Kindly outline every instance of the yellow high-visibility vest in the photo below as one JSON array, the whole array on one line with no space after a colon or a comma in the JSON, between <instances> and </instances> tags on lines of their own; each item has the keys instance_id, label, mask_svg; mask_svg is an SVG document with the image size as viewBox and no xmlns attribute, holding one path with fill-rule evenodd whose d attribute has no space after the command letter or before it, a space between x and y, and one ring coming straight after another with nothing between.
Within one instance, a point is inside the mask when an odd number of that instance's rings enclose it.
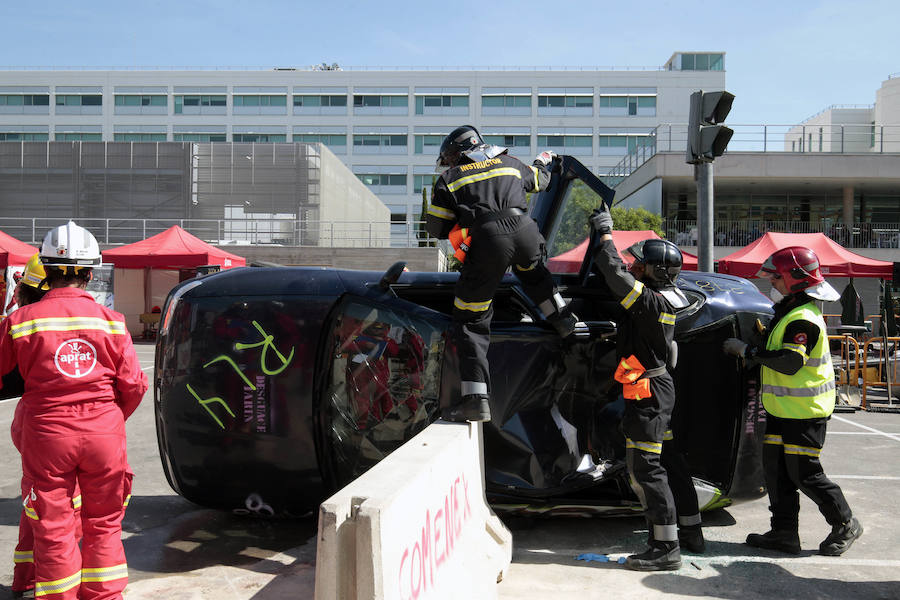
<instances>
[{"instance_id":1,"label":"yellow high-visibility vest","mask_svg":"<svg viewBox=\"0 0 900 600\"><path fill-rule=\"evenodd\" d=\"M835 387L834 372L830 356L825 323L821 312L815 304L811 302L795 308L780 320L769 336L766 347L767 350L776 350L792 346L790 341L786 342L782 339L789 323L802 319L814 323L818 328L820 333L815 347L806 350L807 358L803 366L793 375L784 374L762 365L762 401L767 412L777 417L792 419L803 419L827 417L832 414L835 403Z\"/></svg>"}]
</instances>

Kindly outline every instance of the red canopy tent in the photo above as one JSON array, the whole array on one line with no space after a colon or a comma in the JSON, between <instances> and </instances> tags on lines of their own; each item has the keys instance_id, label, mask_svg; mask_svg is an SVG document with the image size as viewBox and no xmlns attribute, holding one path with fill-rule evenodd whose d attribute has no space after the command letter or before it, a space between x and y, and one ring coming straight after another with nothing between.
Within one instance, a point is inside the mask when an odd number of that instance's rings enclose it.
<instances>
[{"instance_id":1,"label":"red canopy tent","mask_svg":"<svg viewBox=\"0 0 900 600\"><path fill-rule=\"evenodd\" d=\"M195 267L207 265L218 265L224 269L246 265L246 259L217 248L203 241L176 225L158 234L141 241L102 252L104 262L113 264L117 272L114 280L115 290L115 308L126 316L126 322L133 335L143 331L144 337L149 337L160 317L159 313L152 310L151 306L161 306L169 292L179 281L193 276ZM143 269L142 277L133 272L138 269Z\"/></svg>"},{"instance_id":2,"label":"red canopy tent","mask_svg":"<svg viewBox=\"0 0 900 600\"><path fill-rule=\"evenodd\" d=\"M876 277L891 280L893 273L893 263L869 258L849 251L822 233L778 233L768 232L749 245L717 261L719 272L747 278L755 277L763 262L776 250L792 246L800 246L812 249L819 259L822 274L826 277Z\"/></svg>"},{"instance_id":3,"label":"red canopy tent","mask_svg":"<svg viewBox=\"0 0 900 600\"><path fill-rule=\"evenodd\" d=\"M589 238L570 250L547 260L547 264L549 271L557 273L577 273L581 267L589 242ZM623 251L636 242L652 238L661 239L653 230L638 230L636 231L612 231L614 245L619 251L620 256L627 265L632 262L633 256ZM698 258L690 253L683 252L684 270L697 270Z\"/></svg>"},{"instance_id":4,"label":"red canopy tent","mask_svg":"<svg viewBox=\"0 0 900 600\"><path fill-rule=\"evenodd\" d=\"M244 258L217 248L192 235L176 224L161 233L135 243L104 251L102 255L105 262L113 263L116 268L128 268L182 269L208 265L219 265L223 268L245 266L246 262Z\"/></svg>"},{"instance_id":5,"label":"red canopy tent","mask_svg":"<svg viewBox=\"0 0 900 600\"><path fill-rule=\"evenodd\" d=\"M5 268L10 265L25 265L28 261L39 250L30 245L20 241L5 233L0 230L0 268Z\"/></svg>"}]
</instances>

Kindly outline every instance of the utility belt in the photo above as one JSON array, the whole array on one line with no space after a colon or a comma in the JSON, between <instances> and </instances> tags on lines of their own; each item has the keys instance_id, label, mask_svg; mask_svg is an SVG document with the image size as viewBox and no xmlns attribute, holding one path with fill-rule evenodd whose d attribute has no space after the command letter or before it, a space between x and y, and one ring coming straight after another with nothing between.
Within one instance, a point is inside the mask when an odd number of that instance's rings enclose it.
<instances>
[{"instance_id":1,"label":"utility belt","mask_svg":"<svg viewBox=\"0 0 900 600\"><path fill-rule=\"evenodd\" d=\"M507 208L500 211L482 215L476 218L472 227L462 227L457 223L450 232L448 238L454 250L454 258L461 262L465 262L466 255L471 245L472 240L471 229L488 223L506 218L522 216L526 213L520 208Z\"/></svg>"},{"instance_id":2,"label":"utility belt","mask_svg":"<svg viewBox=\"0 0 900 600\"><path fill-rule=\"evenodd\" d=\"M665 365L647 370L634 354L626 358L621 359L614 375L615 380L623 384L623 395L625 399L634 400L641 400L651 397L650 384L650 379L664 374L668 371Z\"/></svg>"}]
</instances>

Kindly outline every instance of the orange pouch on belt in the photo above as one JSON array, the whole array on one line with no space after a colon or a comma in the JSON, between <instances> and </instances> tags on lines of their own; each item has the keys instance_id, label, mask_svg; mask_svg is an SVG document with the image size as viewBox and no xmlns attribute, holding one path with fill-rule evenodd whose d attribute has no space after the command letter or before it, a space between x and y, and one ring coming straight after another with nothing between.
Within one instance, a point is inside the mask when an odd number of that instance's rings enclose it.
<instances>
[{"instance_id":1,"label":"orange pouch on belt","mask_svg":"<svg viewBox=\"0 0 900 600\"><path fill-rule=\"evenodd\" d=\"M628 357L621 359L614 375L614 379L623 384L623 394L624 398L634 400L639 400L647 398L651 396L649 378L640 378L646 370L637 358L633 355Z\"/></svg>"},{"instance_id":2,"label":"orange pouch on belt","mask_svg":"<svg viewBox=\"0 0 900 600\"><path fill-rule=\"evenodd\" d=\"M464 262L472 240L471 236L468 228L461 228L457 223L450 232L448 238L455 251L454 253L454 257L461 262Z\"/></svg>"}]
</instances>

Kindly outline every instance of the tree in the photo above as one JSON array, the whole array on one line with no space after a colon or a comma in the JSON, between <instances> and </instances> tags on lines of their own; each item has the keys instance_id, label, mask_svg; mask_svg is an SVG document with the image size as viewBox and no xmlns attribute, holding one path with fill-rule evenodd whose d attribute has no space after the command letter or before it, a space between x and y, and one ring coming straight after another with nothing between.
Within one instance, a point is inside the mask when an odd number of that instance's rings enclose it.
<instances>
[{"instance_id":1,"label":"tree","mask_svg":"<svg viewBox=\"0 0 900 600\"><path fill-rule=\"evenodd\" d=\"M662 217L649 211L642 207L630 208L613 207L610 212L613 219L614 225L614 229L626 231L645 230L652 230L661 237L665 237L662 231Z\"/></svg>"},{"instance_id":2,"label":"tree","mask_svg":"<svg viewBox=\"0 0 900 600\"><path fill-rule=\"evenodd\" d=\"M422 186L422 203L416 233L419 247L431 247L435 246L435 241L429 241L429 235L425 227L425 222L429 205L427 193L427 186ZM434 176L432 176L432 187L434 183Z\"/></svg>"}]
</instances>

